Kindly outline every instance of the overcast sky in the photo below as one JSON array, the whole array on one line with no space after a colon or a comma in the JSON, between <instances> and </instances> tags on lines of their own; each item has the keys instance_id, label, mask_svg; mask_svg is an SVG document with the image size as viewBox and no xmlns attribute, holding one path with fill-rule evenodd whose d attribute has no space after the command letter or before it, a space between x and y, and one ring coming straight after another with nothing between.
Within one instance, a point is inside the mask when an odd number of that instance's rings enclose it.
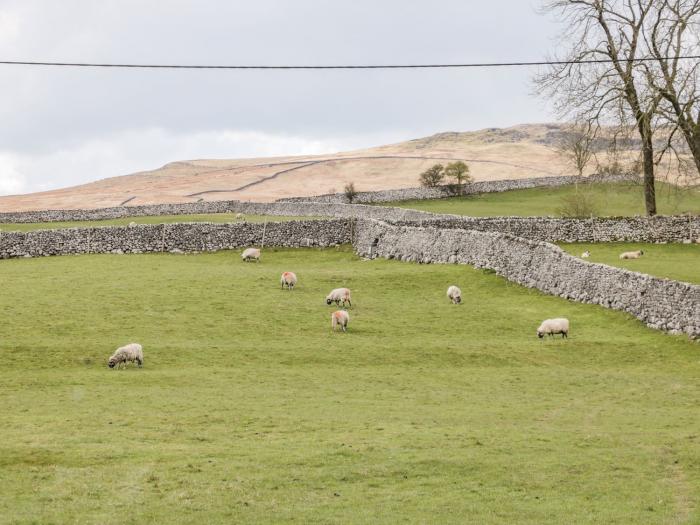
<instances>
[{"instance_id":1,"label":"overcast sky","mask_svg":"<svg viewBox=\"0 0 700 525\"><path fill-rule=\"evenodd\" d=\"M157 167L170 161L197 158L227 158L332 152L396 142L444 131L463 131L553 120L542 101L531 96L531 69L344 71L224 71L122 70L0 66L0 195L61 187ZM446 63L542 59L553 50L557 24L536 13L539 0L361 0L338 2L315 0L82 0L0 0L0 60L215 64L313 64Z\"/></svg>"}]
</instances>

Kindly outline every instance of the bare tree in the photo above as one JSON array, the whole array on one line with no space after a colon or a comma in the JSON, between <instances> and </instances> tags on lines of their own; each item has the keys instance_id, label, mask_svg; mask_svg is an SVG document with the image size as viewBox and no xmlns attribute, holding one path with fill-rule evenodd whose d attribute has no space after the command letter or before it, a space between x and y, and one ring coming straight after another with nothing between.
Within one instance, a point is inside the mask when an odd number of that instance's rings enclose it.
<instances>
[{"instance_id":1,"label":"bare tree","mask_svg":"<svg viewBox=\"0 0 700 525\"><path fill-rule=\"evenodd\" d=\"M564 131L561 138L556 145L557 152L565 160L567 164L573 168L577 176L582 177L586 168L590 162L594 154L593 148L595 139L590 123L582 125L574 125Z\"/></svg>"},{"instance_id":2,"label":"bare tree","mask_svg":"<svg viewBox=\"0 0 700 525\"><path fill-rule=\"evenodd\" d=\"M667 128L667 140L662 152L672 151L679 162L684 163L674 144L674 137L678 132L682 136L692 157L697 173L700 174L700 61L696 59L686 59L682 57L695 56L700 55L700 0L658 0L654 3L652 12L643 34L652 61L646 61L639 64L651 89L663 99L659 111Z\"/></svg>"},{"instance_id":3,"label":"bare tree","mask_svg":"<svg viewBox=\"0 0 700 525\"><path fill-rule=\"evenodd\" d=\"M596 129L602 125L612 125L624 128L634 125L641 139L645 204L647 215L656 215L655 176L653 131L661 96L649 88L636 68L638 59L645 56L643 29L652 8L659 0L548 0L543 7L545 12L559 15L567 25L562 39L568 50L566 55L556 59L570 63L552 65L534 80L541 94L554 99L557 112L560 116L588 123ZM581 61L605 60L597 63L581 63Z\"/></svg>"}]
</instances>

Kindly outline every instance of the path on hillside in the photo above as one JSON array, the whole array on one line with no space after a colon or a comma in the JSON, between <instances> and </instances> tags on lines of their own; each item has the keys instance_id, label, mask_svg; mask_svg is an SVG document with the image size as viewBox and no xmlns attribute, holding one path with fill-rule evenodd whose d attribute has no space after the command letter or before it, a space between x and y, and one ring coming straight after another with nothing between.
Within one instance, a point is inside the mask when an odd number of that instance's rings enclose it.
<instances>
[{"instance_id":1,"label":"path on hillside","mask_svg":"<svg viewBox=\"0 0 700 525\"><path fill-rule=\"evenodd\" d=\"M475 163L485 163L501 165L528 170L554 176L559 174L545 170L506 162L490 160L470 159L463 159L447 157L417 156L386 155L382 156L341 157L321 159L309 161L291 161L244 166L239 166L231 168L215 169L196 173L195 175L202 175L213 172L222 171L231 171L235 169L246 169L258 167L269 167L294 164L302 164L276 172L271 175L232 189L218 189L206 190L186 195L184 196L192 198L211 193L230 193L242 191L251 187L266 183L282 175L304 168L315 165L332 162L367 160L396 159L423 160L460 161Z\"/></svg>"}]
</instances>

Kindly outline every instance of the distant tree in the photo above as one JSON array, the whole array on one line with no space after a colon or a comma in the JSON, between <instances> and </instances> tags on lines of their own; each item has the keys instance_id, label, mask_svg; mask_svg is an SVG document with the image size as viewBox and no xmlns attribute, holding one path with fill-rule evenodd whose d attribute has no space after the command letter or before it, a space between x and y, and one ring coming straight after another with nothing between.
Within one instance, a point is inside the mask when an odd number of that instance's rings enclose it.
<instances>
[{"instance_id":1,"label":"distant tree","mask_svg":"<svg viewBox=\"0 0 700 525\"><path fill-rule=\"evenodd\" d=\"M457 161L448 164L445 169L445 176L449 178L454 179L459 188L459 193L462 194L464 184L471 182L472 179L469 172L469 167L462 161Z\"/></svg>"},{"instance_id":2,"label":"distant tree","mask_svg":"<svg viewBox=\"0 0 700 525\"><path fill-rule=\"evenodd\" d=\"M593 156L593 144L595 137L590 124L584 125L575 125L565 131L556 146L557 152L573 170L577 176L582 177L587 166L590 162Z\"/></svg>"},{"instance_id":3,"label":"distant tree","mask_svg":"<svg viewBox=\"0 0 700 525\"><path fill-rule=\"evenodd\" d=\"M443 165L439 164L435 164L420 174L419 179L421 186L426 187L435 187L439 185L444 181L445 175L444 169Z\"/></svg>"},{"instance_id":4,"label":"distant tree","mask_svg":"<svg viewBox=\"0 0 700 525\"><path fill-rule=\"evenodd\" d=\"M345 184L344 190L344 194L348 202L348 203L352 203L357 195L358 192L356 191L355 186L353 182L352 182Z\"/></svg>"}]
</instances>

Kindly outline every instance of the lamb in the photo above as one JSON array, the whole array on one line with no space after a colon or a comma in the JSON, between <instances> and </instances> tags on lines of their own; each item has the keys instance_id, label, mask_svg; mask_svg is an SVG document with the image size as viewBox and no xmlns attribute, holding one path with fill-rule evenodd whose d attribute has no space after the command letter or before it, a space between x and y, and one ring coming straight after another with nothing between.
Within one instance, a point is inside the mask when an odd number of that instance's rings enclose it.
<instances>
[{"instance_id":1,"label":"lamb","mask_svg":"<svg viewBox=\"0 0 700 525\"><path fill-rule=\"evenodd\" d=\"M342 302L344 307L346 303L350 306L352 306L351 301L351 291L347 288L338 288L333 290L332 290L326 298L327 305L331 305L334 301L337 306Z\"/></svg>"},{"instance_id":2,"label":"lamb","mask_svg":"<svg viewBox=\"0 0 700 525\"><path fill-rule=\"evenodd\" d=\"M590 256L590 251L587 250L583 252L581 256L583 258L589 258Z\"/></svg>"},{"instance_id":3,"label":"lamb","mask_svg":"<svg viewBox=\"0 0 700 525\"><path fill-rule=\"evenodd\" d=\"M452 285L447 290L447 296L453 304L461 304L461 296L462 294L461 289L456 286Z\"/></svg>"},{"instance_id":4,"label":"lamb","mask_svg":"<svg viewBox=\"0 0 700 525\"><path fill-rule=\"evenodd\" d=\"M645 253L641 250L637 250L637 251L624 252L618 257L622 260L623 259L637 259Z\"/></svg>"},{"instance_id":5,"label":"lamb","mask_svg":"<svg viewBox=\"0 0 700 525\"><path fill-rule=\"evenodd\" d=\"M283 272L280 281L283 289L285 285L287 286L289 291L293 290L293 289L297 282L297 277L295 273L291 272Z\"/></svg>"},{"instance_id":6,"label":"lamb","mask_svg":"<svg viewBox=\"0 0 700 525\"><path fill-rule=\"evenodd\" d=\"M243 251L242 256L243 262L247 262L251 260L255 260L256 262L260 262L260 253L261 255L260 249L252 248L248 248Z\"/></svg>"},{"instance_id":7,"label":"lamb","mask_svg":"<svg viewBox=\"0 0 700 525\"><path fill-rule=\"evenodd\" d=\"M569 320L565 318L556 318L554 319L548 319L543 321L537 331L537 337L542 338L546 335L562 334L562 338L568 338L569 326Z\"/></svg>"},{"instance_id":8,"label":"lamb","mask_svg":"<svg viewBox=\"0 0 700 525\"><path fill-rule=\"evenodd\" d=\"M339 325L343 332L347 332L347 327L349 320L349 315L347 311L343 310L339 310L332 313L331 320L332 331L336 332Z\"/></svg>"},{"instance_id":9,"label":"lamb","mask_svg":"<svg viewBox=\"0 0 700 525\"><path fill-rule=\"evenodd\" d=\"M118 348L109 359L108 364L109 368L119 368L122 362L126 368L127 362L136 362L140 368L142 367L144 362L142 345L136 343L132 343L125 346Z\"/></svg>"}]
</instances>

